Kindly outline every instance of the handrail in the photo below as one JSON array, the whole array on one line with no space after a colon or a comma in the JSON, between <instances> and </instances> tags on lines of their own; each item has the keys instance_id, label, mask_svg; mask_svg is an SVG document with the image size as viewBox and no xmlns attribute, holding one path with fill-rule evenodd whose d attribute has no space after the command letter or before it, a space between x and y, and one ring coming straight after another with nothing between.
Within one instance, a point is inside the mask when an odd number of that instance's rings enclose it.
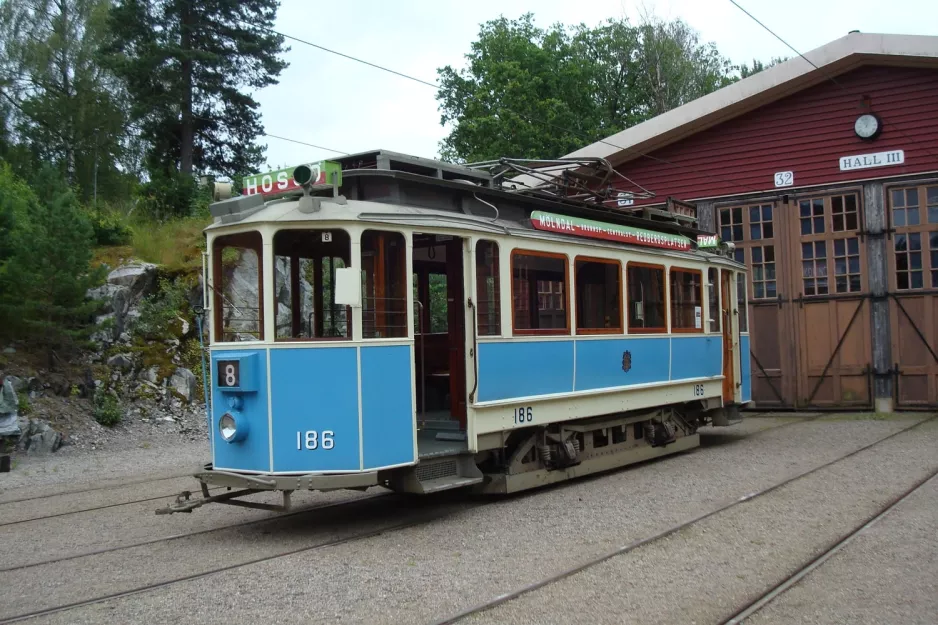
<instances>
[{"instance_id":1,"label":"handrail","mask_svg":"<svg viewBox=\"0 0 938 625\"><path fill-rule=\"evenodd\" d=\"M415 304L420 308L420 326L421 346L420 350L421 364L420 374L421 394L421 407L420 416L424 417L426 413L426 395L425 391L426 381L425 356L425 336L426 336L424 324L424 306L419 300L415 300Z\"/></svg>"},{"instance_id":2,"label":"handrail","mask_svg":"<svg viewBox=\"0 0 938 625\"><path fill-rule=\"evenodd\" d=\"M473 342L472 352L474 376L474 385L469 394L469 399L470 403L474 403L474 397L478 387L478 348L477 325L477 311L474 303L471 297L468 300L468 306L473 311L472 318Z\"/></svg>"}]
</instances>

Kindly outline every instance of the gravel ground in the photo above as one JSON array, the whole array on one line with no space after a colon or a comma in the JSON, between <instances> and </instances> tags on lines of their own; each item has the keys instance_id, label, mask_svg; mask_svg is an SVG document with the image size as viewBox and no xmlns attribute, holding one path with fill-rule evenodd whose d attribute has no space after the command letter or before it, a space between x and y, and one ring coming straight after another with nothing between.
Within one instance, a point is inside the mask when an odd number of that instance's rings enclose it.
<instances>
[{"instance_id":1,"label":"gravel ground","mask_svg":"<svg viewBox=\"0 0 938 625\"><path fill-rule=\"evenodd\" d=\"M656 542L613 559L466 621L472 623L530 623L533 616L538 623L567 623L572 622L666 624L690 621L704 623L720 622L801 567L938 466L934 450L938 440L938 423L933 422L757 499L745 503Z\"/></svg>"},{"instance_id":2,"label":"gravel ground","mask_svg":"<svg viewBox=\"0 0 938 625\"><path fill-rule=\"evenodd\" d=\"M756 430L778 421L753 418L736 427L703 435L704 449L591 478L486 503L466 497L473 504L461 507L432 498L425 504L429 511L444 510L445 518L405 530L249 566L150 592L45 617L37 622L73 623L96 622L218 622L218 603L204 598L225 596L225 622L301 622L424 623L537 580L581 560L654 533L835 458L907 426L915 420L871 421L818 420L747 437L733 430ZM353 518L361 528L393 524L412 518L411 506L395 508L380 505L352 514L340 510L336 523L319 526L276 528L276 539L295 546L298 534L311 545L329 535L330 527L348 528ZM272 541L249 531L194 542L178 551L204 568L234 559ZM98 572L129 567L126 557L100 564L97 556L80 560L83 566L65 572L53 599L74 595ZM34 603L44 589L41 575L30 582L9 578L9 593ZM885 491L896 482L895 475L883 477L883 471L909 469L891 457L874 473ZM158 557L151 565L151 578L172 576L177 569ZM684 584L708 587L706 569L679 578ZM764 535L774 524L763 518L754 521L752 530ZM565 623L575 619L580 600L564 607ZM905 448L915 448L916 435L904 435ZM147 560L151 553L142 547L133 559ZM915 452L903 455L908 465L922 454ZM927 443L935 445L934 427ZM59 575L49 569L44 579ZM856 477L850 470L845 483ZM663 600L653 590L648 596ZM790 509L783 505L776 515Z\"/></svg>"},{"instance_id":3,"label":"gravel ground","mask_svg":"<svg viewBox=\"0 0 938 625\"><path fill-rule=\"evenodd\" d=\"M752 624L821 624L880 625L886 623L901 623L905 625L934 625L938 620L938 479L933 478L923 487L874 525L864 531L852 542L804 579L747 621Z\"/></svg>"}]
</instances>

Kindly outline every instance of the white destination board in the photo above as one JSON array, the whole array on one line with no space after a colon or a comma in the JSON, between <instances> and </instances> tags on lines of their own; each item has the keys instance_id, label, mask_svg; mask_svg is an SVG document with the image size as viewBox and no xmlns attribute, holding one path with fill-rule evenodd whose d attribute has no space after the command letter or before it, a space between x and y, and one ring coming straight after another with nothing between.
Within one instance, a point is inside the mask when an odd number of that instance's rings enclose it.
<instances>
[{"instance_id":1,"label":"white destination board","mask_svg":"<svg viewBox=\"0 0 938 625\"><path fill-rule=\"evenodd\" d=\"M844 156L839 158L840 171L848 171L904 164L904 150L892 150L889 151L849 156Z\"/></svg>"}]
</instances>

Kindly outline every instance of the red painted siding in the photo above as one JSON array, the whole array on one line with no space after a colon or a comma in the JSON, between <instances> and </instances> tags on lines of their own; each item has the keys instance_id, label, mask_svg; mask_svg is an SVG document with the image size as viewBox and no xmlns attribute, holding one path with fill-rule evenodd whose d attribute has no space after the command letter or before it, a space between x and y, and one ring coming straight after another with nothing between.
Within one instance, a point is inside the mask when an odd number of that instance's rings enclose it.
<instances>
[{"instance_id":1,"label":"red painted siding","mask_svg":"<svg viewBox=\"0 0 938 625\"><path fill-rule=\"evenodd\" d=\"M636 205L659 203L669 196L684 200L774 190L774 172L794 171L794 187L938 170L938 69L883 67L863 67L837 77L838 86L828 81L760 108L651 153L656 160L642 156L619 167L624 175L656 193L657 197L650 201L636 201ZM905 165L844 172L839 170L839 157L885 151L894 149L905 150ZM856 137L853 130L855 120L862 112L860 102L863 95L871 97L872 110L883 119L883 131L875 141L867 142Z\"/></svg>"}]
</instances>

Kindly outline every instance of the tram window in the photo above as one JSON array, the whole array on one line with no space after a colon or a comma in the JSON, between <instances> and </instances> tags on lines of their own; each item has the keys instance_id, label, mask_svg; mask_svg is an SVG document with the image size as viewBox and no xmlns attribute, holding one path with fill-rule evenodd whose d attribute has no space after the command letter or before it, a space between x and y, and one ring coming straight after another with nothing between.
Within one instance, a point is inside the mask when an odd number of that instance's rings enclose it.
<instances>
[{"instance_id":1,"label":"tram window","mask_svg":"<svg viewBox=\"0 0 938 625\"><path fill-rule=\"evenodd\" d=\"M720 319L719 296L720 292L719 273L717 269L713 268L708 268L708 281L707 285L708 293L709 332L720 332Z\"/></svg>"},{"instance_id":2,"label":"tram window","mask_svg":"<svg viewBox=\"0 0 938 625\"><path fill-rule=\"evenodd\" d=\"M273 239L275 320L276 336L277 341L346 339L351 337L351 312L349 307L335 304L335 270L349 266L351 246L349 234L343 230L280 230Z\"/></svg>"},{"instance_id":3,"label":"tram window","mask_svg":"<svg viewBox=\"0 0 938 625\"><path fill-rule=\"evenodd\" d=\"M512 253L512 288L514 327L515 332L526 334L564 334L569 332L567 297L567 257L562 255L517 250Z\"/></svg>"},{"instance_id":4,"label":"tram window","mask_svg":"<svg viewBox=\"0 0 938 625\"><path fill-rule=\"evenodd\" d=\"M403 235L399 233L368 230L362 234L361 243L363 278L363 291L362 324L363 338L387 338L406 337L408 332L407 323L407 306L405 240Z\"/></svg>"},{"instance_id":5,"label":"tram window","mask_svg":"<svg viewBox=\"0 0 938 625\"><path fill-rule=\"evenodd\" d=\"M476 243L476 263L478 332L480 336L489 336L501 334L500 315L499 251L496 242L481 240Z\"/></svg>"},{"instance_id":6,"label":"tram window","mask_svg":"<svg viewBox=\"0 0 938 625\"><path fill-rule=\"evenodd\" d=\"M702 275L700 271L694 270L672 268L670 274L671 294L671 319L672 331L681 333L694 332L703 332L702 315Z\"/></svg>"},{"instance_id":7,"label":"tram window","mask_svg":"<svg viewBox=\"0 0 938 625\"><path fill-rule=\"evenodd\" d=\"M621 269L619 261L578 257L575 262L575 278L577 331L584 334L595 333L617 333L622 331L621 298Z\"/></svg>"},{"instance_id":8,"label":"tram window","mask_svg":"<svg viewBox=\"0 0 938 625\"><path fill-rule=\"evenodd\" d=\"M627 279L629 318L628 327L630 332L643 333L662 333L667 331L665 277L664 267L634 263L628 263L627 270Z\"/></svg>"},{"instance_id":9,"label":"tram window","mask_svg":"<svg viewBox=\"0 0 938 625\"><path fill-rule=\"evenodd\" d=\"M263 340L263 311L261 305L263 289L262 237L257 231L220 237L214 240L213 247L214 319L216 340L220 342L250 341Z\"/></svg>"},{"instance_id":10,"label":"tram window","mask_svg":"<svg viewBox=\"0 0 938 625\"><path fill-rule=\"evenodd\" d=\"M741 273L737 273L737 298L739 327L739 331L744 333L748 331L748 311L745 274Z\"/></svg>"}]
</instances>

